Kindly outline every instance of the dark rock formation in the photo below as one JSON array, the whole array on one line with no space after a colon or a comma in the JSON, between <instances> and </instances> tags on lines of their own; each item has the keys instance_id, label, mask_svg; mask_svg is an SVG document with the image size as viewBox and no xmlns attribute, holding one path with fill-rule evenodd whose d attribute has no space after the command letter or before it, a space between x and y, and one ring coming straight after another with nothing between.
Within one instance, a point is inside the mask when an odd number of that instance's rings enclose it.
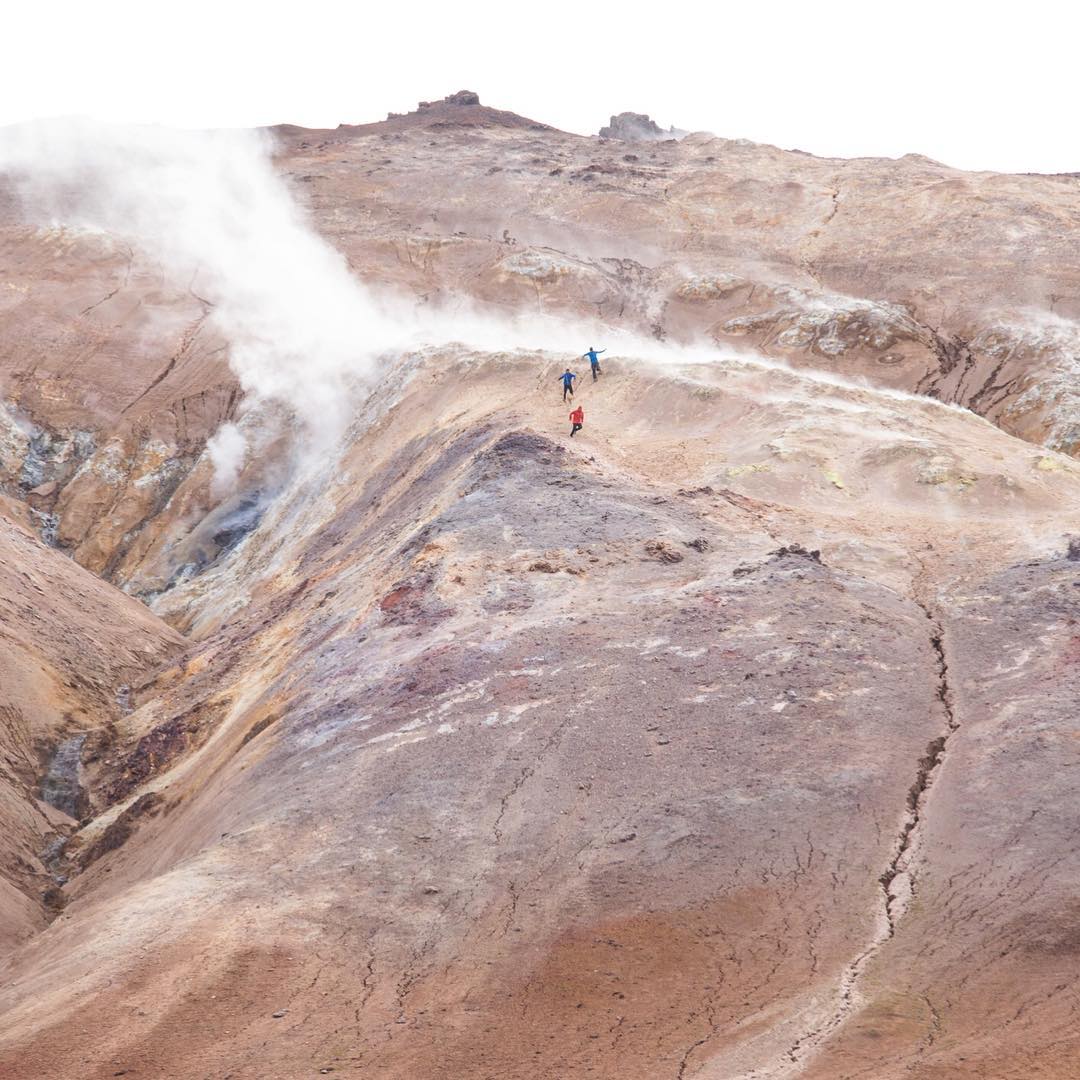
<instances>
[{"instance_id":1,"label":"dark rock formation","mask_svg":"<svg viewBox=\"0 0 1080 1080\"><path fill-rule=\"evenodd\" d=\"M478 94L472 91L465 90L461 90L450 95L438 102L433 102L421 101L418 105L418 109L426 109L441 104L460 106L480 105L480 100Z\"/></svg>"},{"instance_id":2,"label":"dark rock formation","mask_svg":"<svg viewBox=\"0 0 1080 1080\"><path fill-rule=\"evenodd\" d=\"M610 117L609 125L600 129L599 136L603 138L634 142L660 141L679 138L687 134L672 127L666 131L660 127L646 114L624 112Z\"/></svg>"}]
</instances>

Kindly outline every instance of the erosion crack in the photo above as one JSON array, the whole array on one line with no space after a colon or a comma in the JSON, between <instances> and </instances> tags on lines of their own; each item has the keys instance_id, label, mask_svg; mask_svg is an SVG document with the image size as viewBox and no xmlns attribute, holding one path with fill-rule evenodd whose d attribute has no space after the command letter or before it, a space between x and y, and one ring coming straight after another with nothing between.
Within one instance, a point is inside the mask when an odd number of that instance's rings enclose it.
<instances>
[{"instance_id":1,"label":"erosion crack","mask_svg":"<svg viewBox=\"0 0 1080 1080\"><path fill-rule=\"evenodd\" d=\"M832 1008L823 1021L798 1037L772 1066L752 1070L739 1079L775 1080L797 1072L859 1008L858 983L867 965L892 938L915 893L914 867L916 862L928 796L941 770L950 738L960 727L954 712L943 626L926 602L915 596L915 601L929 624L929 641L934 659L935 698L943 720L943 730L928 746L918 765L915 779L908 792L904 819L894 841L894 854L880 878L881 895L877 928L869 944L842 972Z\"/></svg>"},{"instance_id":2,"label":"erosion crack","mask_svg":"<svg viewBox=\"0 0 1080 1080\"><path fill-rule=\"evenodd\" d=\"M896 854L880 879L885 895L885 913L891 938L914 893L914 881L911 874L911 865L928 794L938 774L951 736L959 727L952 705L948 665L944 645L944 632L940 622L924 602L916 600L930 624L930 643L934 653L936 672L936 694L945 724L945 730L928 744L925 754L920 760L915 780L908 793L906 819L897 837Z\"/></svg>"},{"instance_id":3,"label":"erosion crack","mask_svg":"<svg viewBox=\"0 0 1080 1080\"><path fill-rule=\"evenodd\" d=\"M121 411L121 416L127 413L146 397L171 374L180 359L188 353L198 336L209 313L205 313L183 333L180 345L168 360L164 369Z\"/></svg>"}]
</instances>

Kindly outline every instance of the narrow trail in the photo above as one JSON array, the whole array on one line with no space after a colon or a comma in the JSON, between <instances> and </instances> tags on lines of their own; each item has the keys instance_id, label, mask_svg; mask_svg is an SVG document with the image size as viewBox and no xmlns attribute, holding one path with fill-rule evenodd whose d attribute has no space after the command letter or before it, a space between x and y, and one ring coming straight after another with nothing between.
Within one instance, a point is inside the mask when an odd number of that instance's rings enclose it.
<instances>
[{"instance_id":1,"label":"narrow trail","mask_svg":"<svg viewBox=\"0 0 1080 1080\"><path fill-rule=\"evenodd\" d=\"M830 1008L821 1021L794 1040L772 1063L741 1073L731 1080L775 1080L800 1075L826 1043L865 1005L858 987L868 965L896 934L899 925L917 891L917 865L929 795L943 768L950 738L960 727L953 705L944 627L928 595L926 562L916 554L919 570L912 583L911 598L923 613L934 663L935 699L942 726L939 734L929 743L917 765L915 777L907 795L905 813L895 837L892 856L879 878L880 891L875 917L875 930L869 942L843 969Z\"/></svg>"}]
</instances>

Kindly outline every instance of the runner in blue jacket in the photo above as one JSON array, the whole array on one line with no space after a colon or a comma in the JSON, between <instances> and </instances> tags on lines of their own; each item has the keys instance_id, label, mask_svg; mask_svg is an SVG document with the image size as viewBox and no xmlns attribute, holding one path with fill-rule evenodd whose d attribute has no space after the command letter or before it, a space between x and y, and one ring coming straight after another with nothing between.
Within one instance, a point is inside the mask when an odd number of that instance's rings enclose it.
<instances>
[{"instance_id":1,"label":"runner in blue jacket","mask_svg":"<svg viewBox=\"0 0 1080 1080\"><path fill-rule=\"evenodd\" d=\"M568 394L572 398L574 393L573 382L577 377L568 367L565 372L559 378L563 385L563 399L565 403Z\"/></svg>"},{"instance_id":2,"label":"runner in blue jacket","mask_svg":"<svg viewBox=\"0 0 1080 1080\"><path fill-rule=\"evenodd\" d=\"M583 358L588 358L590 362L593 381L596 382L598 374L602 373L600 367L598 355L606 351L605 349L597 350L590 345L590 349L583 355Z\"/></svg>"}]
</instances>

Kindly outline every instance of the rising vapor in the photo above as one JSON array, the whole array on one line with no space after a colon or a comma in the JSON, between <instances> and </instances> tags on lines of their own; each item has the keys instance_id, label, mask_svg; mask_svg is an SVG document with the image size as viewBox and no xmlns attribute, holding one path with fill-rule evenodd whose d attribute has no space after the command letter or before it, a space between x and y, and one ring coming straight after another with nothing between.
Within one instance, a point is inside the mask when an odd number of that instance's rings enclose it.
<instances>
[{"instance_id":1,"label":"rising vapor","mask_svg":"<svg viewBox=\"0 0 1080 1080\"><path fill-rule=\"evenodd\" d=\"M85 120L55 120L0 131L0 170L13 176L29 211L40 221L121 235L157 259L178 285L196 281L198 293L213 305L208 321L230 342L229 360L246 394L245 409L271 406L295 416L304 446L317 451L333 444L346 426L355 391L370 382L380 353L402 340L401 324L382 311L367 289L351 275L343 257L316 234L272 165L270 138L255 132L188 132L155 127L114 126ZM229 424L209 445L220 479L234 478L242 463L247 442L240 428Z\"/></svg>"}]
</instances>

